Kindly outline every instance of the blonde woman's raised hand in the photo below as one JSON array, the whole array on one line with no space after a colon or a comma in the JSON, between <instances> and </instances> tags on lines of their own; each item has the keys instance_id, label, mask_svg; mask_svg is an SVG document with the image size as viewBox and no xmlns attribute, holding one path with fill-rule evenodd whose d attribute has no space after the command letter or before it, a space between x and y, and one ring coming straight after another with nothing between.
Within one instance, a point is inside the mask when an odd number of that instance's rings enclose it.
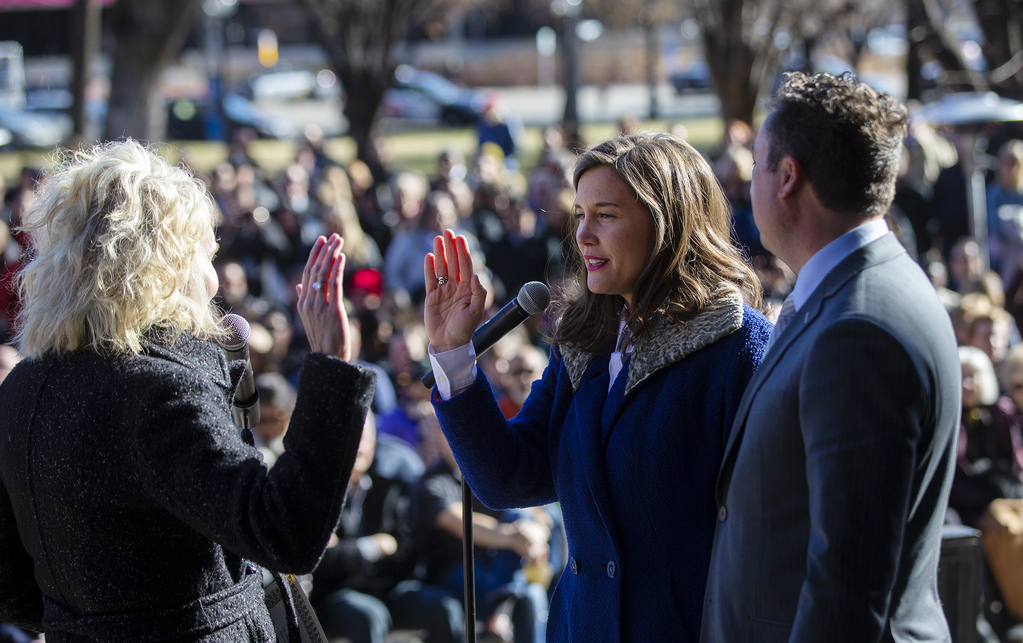
<instances>
[{"instance_id":1,"label":"blonde woman's raised hand","mask_svg":"<svg viewBox=\"0 0 1023 643\"><path fill-rule=\"evenodd\" d=\"M303 271L302 282L296 286L298 297L297 307L312 351L334 355L346 361L352 360L351 335L348 317L344 304L342 283L346 257L341 251L344 241L338 234L332 234L329 239L321 236L314 243Z\"/></svg>"},{"instance_id":2,"label":"blonde woman's raised hand","mask_svg":"<svg viewBox=\"0 0 1023 643\"><path fill-rule=\"evenodd\" d=\"M434 252L426 255L424 266L426 292L424 320L429 339L435 353L450 350L469 343L475 330L482 320L486 295L486 290L473 272L472 261L466 238L460 235L456 236L452 230L445 230L442 235L434 239Z\"/></svg>"}]
</instances>

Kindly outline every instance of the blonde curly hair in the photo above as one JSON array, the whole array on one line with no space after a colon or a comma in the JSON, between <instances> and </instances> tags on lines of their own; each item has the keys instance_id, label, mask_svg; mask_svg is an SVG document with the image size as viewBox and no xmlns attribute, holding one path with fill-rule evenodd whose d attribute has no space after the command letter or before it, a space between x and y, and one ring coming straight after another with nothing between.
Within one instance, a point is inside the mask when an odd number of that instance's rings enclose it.
<instances>
[{"instance_id":1,"label":"blonde curly hair","mask_svg":"<svg viewBox=\"0 0 1023 643\"><path fill-rule=\"evenodd\" d=\"M147 147L130 139L65 154L58 168L45 179L37 199L26 215L21 230L30 236L30 261L16 278L23 305L18 315L15 341L24 355L34 358L84 349L111 355L140 352L142 335L158 329L175 337L186 331L207 339L221 338L220 313L210 300L198 259L204 247L203 240L218 220L216 207L201 182L184 169L172 166Z\"/></svg>"}]
</instances>

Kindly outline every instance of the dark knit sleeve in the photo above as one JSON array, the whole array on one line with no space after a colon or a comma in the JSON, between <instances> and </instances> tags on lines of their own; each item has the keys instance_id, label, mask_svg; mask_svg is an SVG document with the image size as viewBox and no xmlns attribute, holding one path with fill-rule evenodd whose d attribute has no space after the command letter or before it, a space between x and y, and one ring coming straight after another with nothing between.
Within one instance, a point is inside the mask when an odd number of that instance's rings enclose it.
<instances>
[{"instance_id":1,"label":"dark knit sleeve","mask_svg":"<svg viewBox=\"0 0 1023 643\"><path fill-rule=\"evenodd\" d=\"M301 573L310 572L319 560L336 525L374 387L374 372L327 355L312 353L305 358L299 380L297 404L284 440L285 451L269 471L257 456L255 449L243 443L232 420L228 402L210 378L183 368L161 373L150 382L143 396L136 445L140 478L156 499L181 520L230 551L273 570Z\"/></svg>"},{"instance_id":2,"label":"dark knit sleeve","mask_svg":"<svg viewBox=\"0 0 1023 643\"><path fill-rule=\"evenodd\" d=\"M0 483L0 563L0 621L38 631L42 629L42 619L43 615L42 594L34 579L33 564L31 558L22 544L17 527L14 514L6 488Z\"/></svg>"}]
</instances>

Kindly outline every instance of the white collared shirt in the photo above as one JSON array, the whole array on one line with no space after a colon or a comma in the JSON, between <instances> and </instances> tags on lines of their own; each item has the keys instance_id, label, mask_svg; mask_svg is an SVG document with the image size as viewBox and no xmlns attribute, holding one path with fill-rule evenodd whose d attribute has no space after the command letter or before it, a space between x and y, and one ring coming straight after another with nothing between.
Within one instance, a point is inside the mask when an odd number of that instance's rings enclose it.
<instances>
[{"instance_id":1,"label":"white collared shirt","mask_svg":"<svg viewBox=\"0 0 1023 643\"><path fill-rule=\"evenodd\" d=\"M475 380L477 375L476 356L473 344L470 342L463 346L439 353L434 352L432 345L427 348L440 396L444 400L448 400L469 388ZM611 354L609 365L610 382L608 391L624 367L624 361L632 351L633 347L631 342L624 354L618 349ZM620 347L626 326L625 313L623 308L616 345Z\"/></svg>"},{"instance_id":2,"label":"white collared shirt","mask_svg":"<svg viewBox=\"0 0 1023 643\"><path fill-rule=\"evenodd\" d=\"M869 221L838 237L819 250L807 261L799 272L792 294L793 305L796 311L800 310L816 289L833 269L843 260L857 250L882 237L889 232L888 224L882 217Z\"/></svg>"}]
</instances>

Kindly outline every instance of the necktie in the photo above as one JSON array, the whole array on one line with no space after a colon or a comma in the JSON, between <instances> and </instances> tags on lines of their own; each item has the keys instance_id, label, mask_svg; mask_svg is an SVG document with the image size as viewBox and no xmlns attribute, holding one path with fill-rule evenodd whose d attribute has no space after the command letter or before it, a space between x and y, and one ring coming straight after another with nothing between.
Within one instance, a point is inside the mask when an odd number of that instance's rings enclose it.
<instances>
[{"instance_id":1,"label":"necktie","mask_svg":"<svg viewBox=\"0 0 1023 643\"><path fill-rule=\"evenodd\" d=\"M765 356L783 331L785 326L791 321L796 311L791 292L784 300L774 328L765 347Z\"/></svg>"}]
</instances>

